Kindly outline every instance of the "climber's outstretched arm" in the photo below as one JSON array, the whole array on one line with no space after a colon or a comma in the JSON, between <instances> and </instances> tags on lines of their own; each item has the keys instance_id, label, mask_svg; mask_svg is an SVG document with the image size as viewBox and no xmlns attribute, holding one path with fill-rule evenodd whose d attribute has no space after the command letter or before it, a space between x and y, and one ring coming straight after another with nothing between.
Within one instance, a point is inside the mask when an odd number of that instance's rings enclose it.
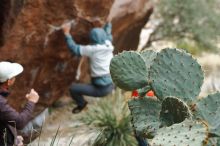
<instances>
[{"instance_id":1,"label":"climber's outstretched arm","mask_svg":"<svg viewBox=\"0 0 220 146\"><path fill-rule=\"evenodd\" d=\"M62 25L62 28L65 36L66 42L68 46L68 47L73 54L77 56L81 56L80 51L80 45L77 44L74 40L70 33L71 25L71 23L66 24Z\"/></svg>"},{"instance_id":2,"label":"climber's outstretched arm","mask_svg":"<svg viewBox=\"0 0 220 146\"><path fill-rule=\"evenodd\" d=\"M80 51L80 45L76 44L74 40L70 34L65 34L65 39L68 46L68 47L73 54L77 56L81 56Z\"/></svg>"},{"instance_id":3,"label":"climber's outstretched arm","mask_svg":"<svg viewBox=\"0 0 220 146\"><path fill-rule=\"evenodd\" d=\"M112 26L111 22L107 22L104 26L103 28L105 31L107 35L108 40L112 42L113 41L112 32L111 34L112 30Z\"/></svg>"}]
</instances>

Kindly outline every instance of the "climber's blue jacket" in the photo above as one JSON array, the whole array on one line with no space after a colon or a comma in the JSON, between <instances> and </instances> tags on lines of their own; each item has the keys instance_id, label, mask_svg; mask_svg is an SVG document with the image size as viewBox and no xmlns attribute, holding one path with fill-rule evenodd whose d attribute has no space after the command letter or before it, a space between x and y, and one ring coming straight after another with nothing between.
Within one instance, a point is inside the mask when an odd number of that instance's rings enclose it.
<instances>
[{"instance_id":1,"label":"climber's blue jacket","mask_svg":"<svg viewBox=\"0 0 220 146\"><path fill-rule=\"evenodd\" d=\"M112 28L112 24L110 23L106 23L103 28L94 28L91 30L89 35L91 43L95 45L96 44L104 44L106 40L108 40L112 42L112 36L111 32ZM66 40L68 47L73 54L77 56L81 56L80 51L80 44L78 44L76 43L71 35L65 35Z\"/></svg>"},{"instance_id":2,"label":"climber's blue jacket","mask_svg":"<svg viewBox=\"0 0 220 146\"><path fill-rule=\"evenodd\" d=\"M94 28L90 31L89 35L91 43L90 45L83 45L77 44L74 40L71 35L67 35L65 36L68 47L73 54L77 56L85 56L89 57L90 61L90 65L92 80L93 83L97 85L107 85L111 83L112 83L112 81L109 70L110 62L113 56L113 52L114 48L111 42L112 42L112 38L111 31L112 27L111 23L107 23L103 28Z\"/></svg>"}]
</instances>

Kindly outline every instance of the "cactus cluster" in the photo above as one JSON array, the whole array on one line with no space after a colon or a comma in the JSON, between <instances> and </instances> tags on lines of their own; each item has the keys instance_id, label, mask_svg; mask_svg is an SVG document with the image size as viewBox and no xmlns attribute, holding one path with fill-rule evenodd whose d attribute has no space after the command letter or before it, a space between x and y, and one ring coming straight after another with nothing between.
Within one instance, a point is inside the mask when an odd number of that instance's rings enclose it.
<instances>
[{"instance_id":1,"label":"cactus cluster","mask_svg":"<svg viewBox=\"0 0 220 146\"><path fill-rule=\"evenodd\" d=\"M206 145L211 146L218 146L220 142L220 93L215 93L200 99L197 98L200 92L204 77L203 71L199 63L192 56L192 55L180 49L165 48L159 52L155 52L151 50L146 50L141 52L129 51L125 51L115 56L112 60L110 66L110 70L113 81L119 87L128 91L137 90L139 93L139 98L133 98L128 101L128 105L131 113L133 127L136 133L146 138L151 139L151 146L202 146ZM156 97L153 99L145 95L149 90L153 91Z\"/></svg>"}]
</instances>

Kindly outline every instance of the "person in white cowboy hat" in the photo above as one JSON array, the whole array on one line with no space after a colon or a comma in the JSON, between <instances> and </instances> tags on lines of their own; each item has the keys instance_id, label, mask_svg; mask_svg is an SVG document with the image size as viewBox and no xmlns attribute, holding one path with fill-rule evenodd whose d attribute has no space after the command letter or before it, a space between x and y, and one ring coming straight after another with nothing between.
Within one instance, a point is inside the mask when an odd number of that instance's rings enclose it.
<instances>
[{"instance_id":1,"label":"person in white cowboy hat","mask_svg":"<svg viewBox=\"0 0 220 146\"><path fill-rule=\"evenodd\" d=\"M27 94L26 93L26 98L28 101L21 112L20 113L18 112L10 106L7 102L7 97L9 94L9 89L15 82L16 76L23 72L23 68L20 64L16 63L6 62L8 61L4 61L0 62L0 146L6 146L4 145L11 146L22 146L22 139L19 135L18 137L16 133L17 129L23 129L26 124L30 121L32 117L31 114L33 110L35 105L38 101L39 100L39 96L37 92L33 89Z\"/></svg>"}]
</instances>

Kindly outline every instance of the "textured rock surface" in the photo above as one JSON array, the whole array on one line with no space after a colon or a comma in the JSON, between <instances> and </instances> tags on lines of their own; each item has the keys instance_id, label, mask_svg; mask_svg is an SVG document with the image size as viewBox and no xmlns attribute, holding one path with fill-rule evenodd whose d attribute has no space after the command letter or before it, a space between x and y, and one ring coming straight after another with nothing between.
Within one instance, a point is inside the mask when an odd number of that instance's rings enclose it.
<instances>
[{"instance_id":1,"label":"textured rock surface","mask_svg":"<svg viewBox=\"0 0 220 146\"><path fill-rule=\"evenodd\" d=\"M139 34L142 28L147 21L152 12L152 8L148 1L149 0L138 0L134 1L130 0L92 0L67 0L63 1L59 0L2 0L0 3L0 60L11 60L21 63L25 69L22 75L20 75L17 79L12 96L14 100L8 99L17 109L24 100L24 96L30 88L35 88L39 93L41 97L40 102L38 107L43 107L51 105L54 101L66 92L71 82L75 81L76 70L79 62L79 58L73 56L69 53L64 40L64 37L61 31L50 32L48 25L60 26L64 21L79 18L79 22L72 30L72 34L78 43L87 44L88 42L88 33L91 28L103 25L108 16L112 18L113 28L114 43L116 47L116 52L126 49L128 50L136 48L139 40ZM83 63L81 79L85 81L88 80L88 67L87 63Z\"/></svg>"}]
</instances>

